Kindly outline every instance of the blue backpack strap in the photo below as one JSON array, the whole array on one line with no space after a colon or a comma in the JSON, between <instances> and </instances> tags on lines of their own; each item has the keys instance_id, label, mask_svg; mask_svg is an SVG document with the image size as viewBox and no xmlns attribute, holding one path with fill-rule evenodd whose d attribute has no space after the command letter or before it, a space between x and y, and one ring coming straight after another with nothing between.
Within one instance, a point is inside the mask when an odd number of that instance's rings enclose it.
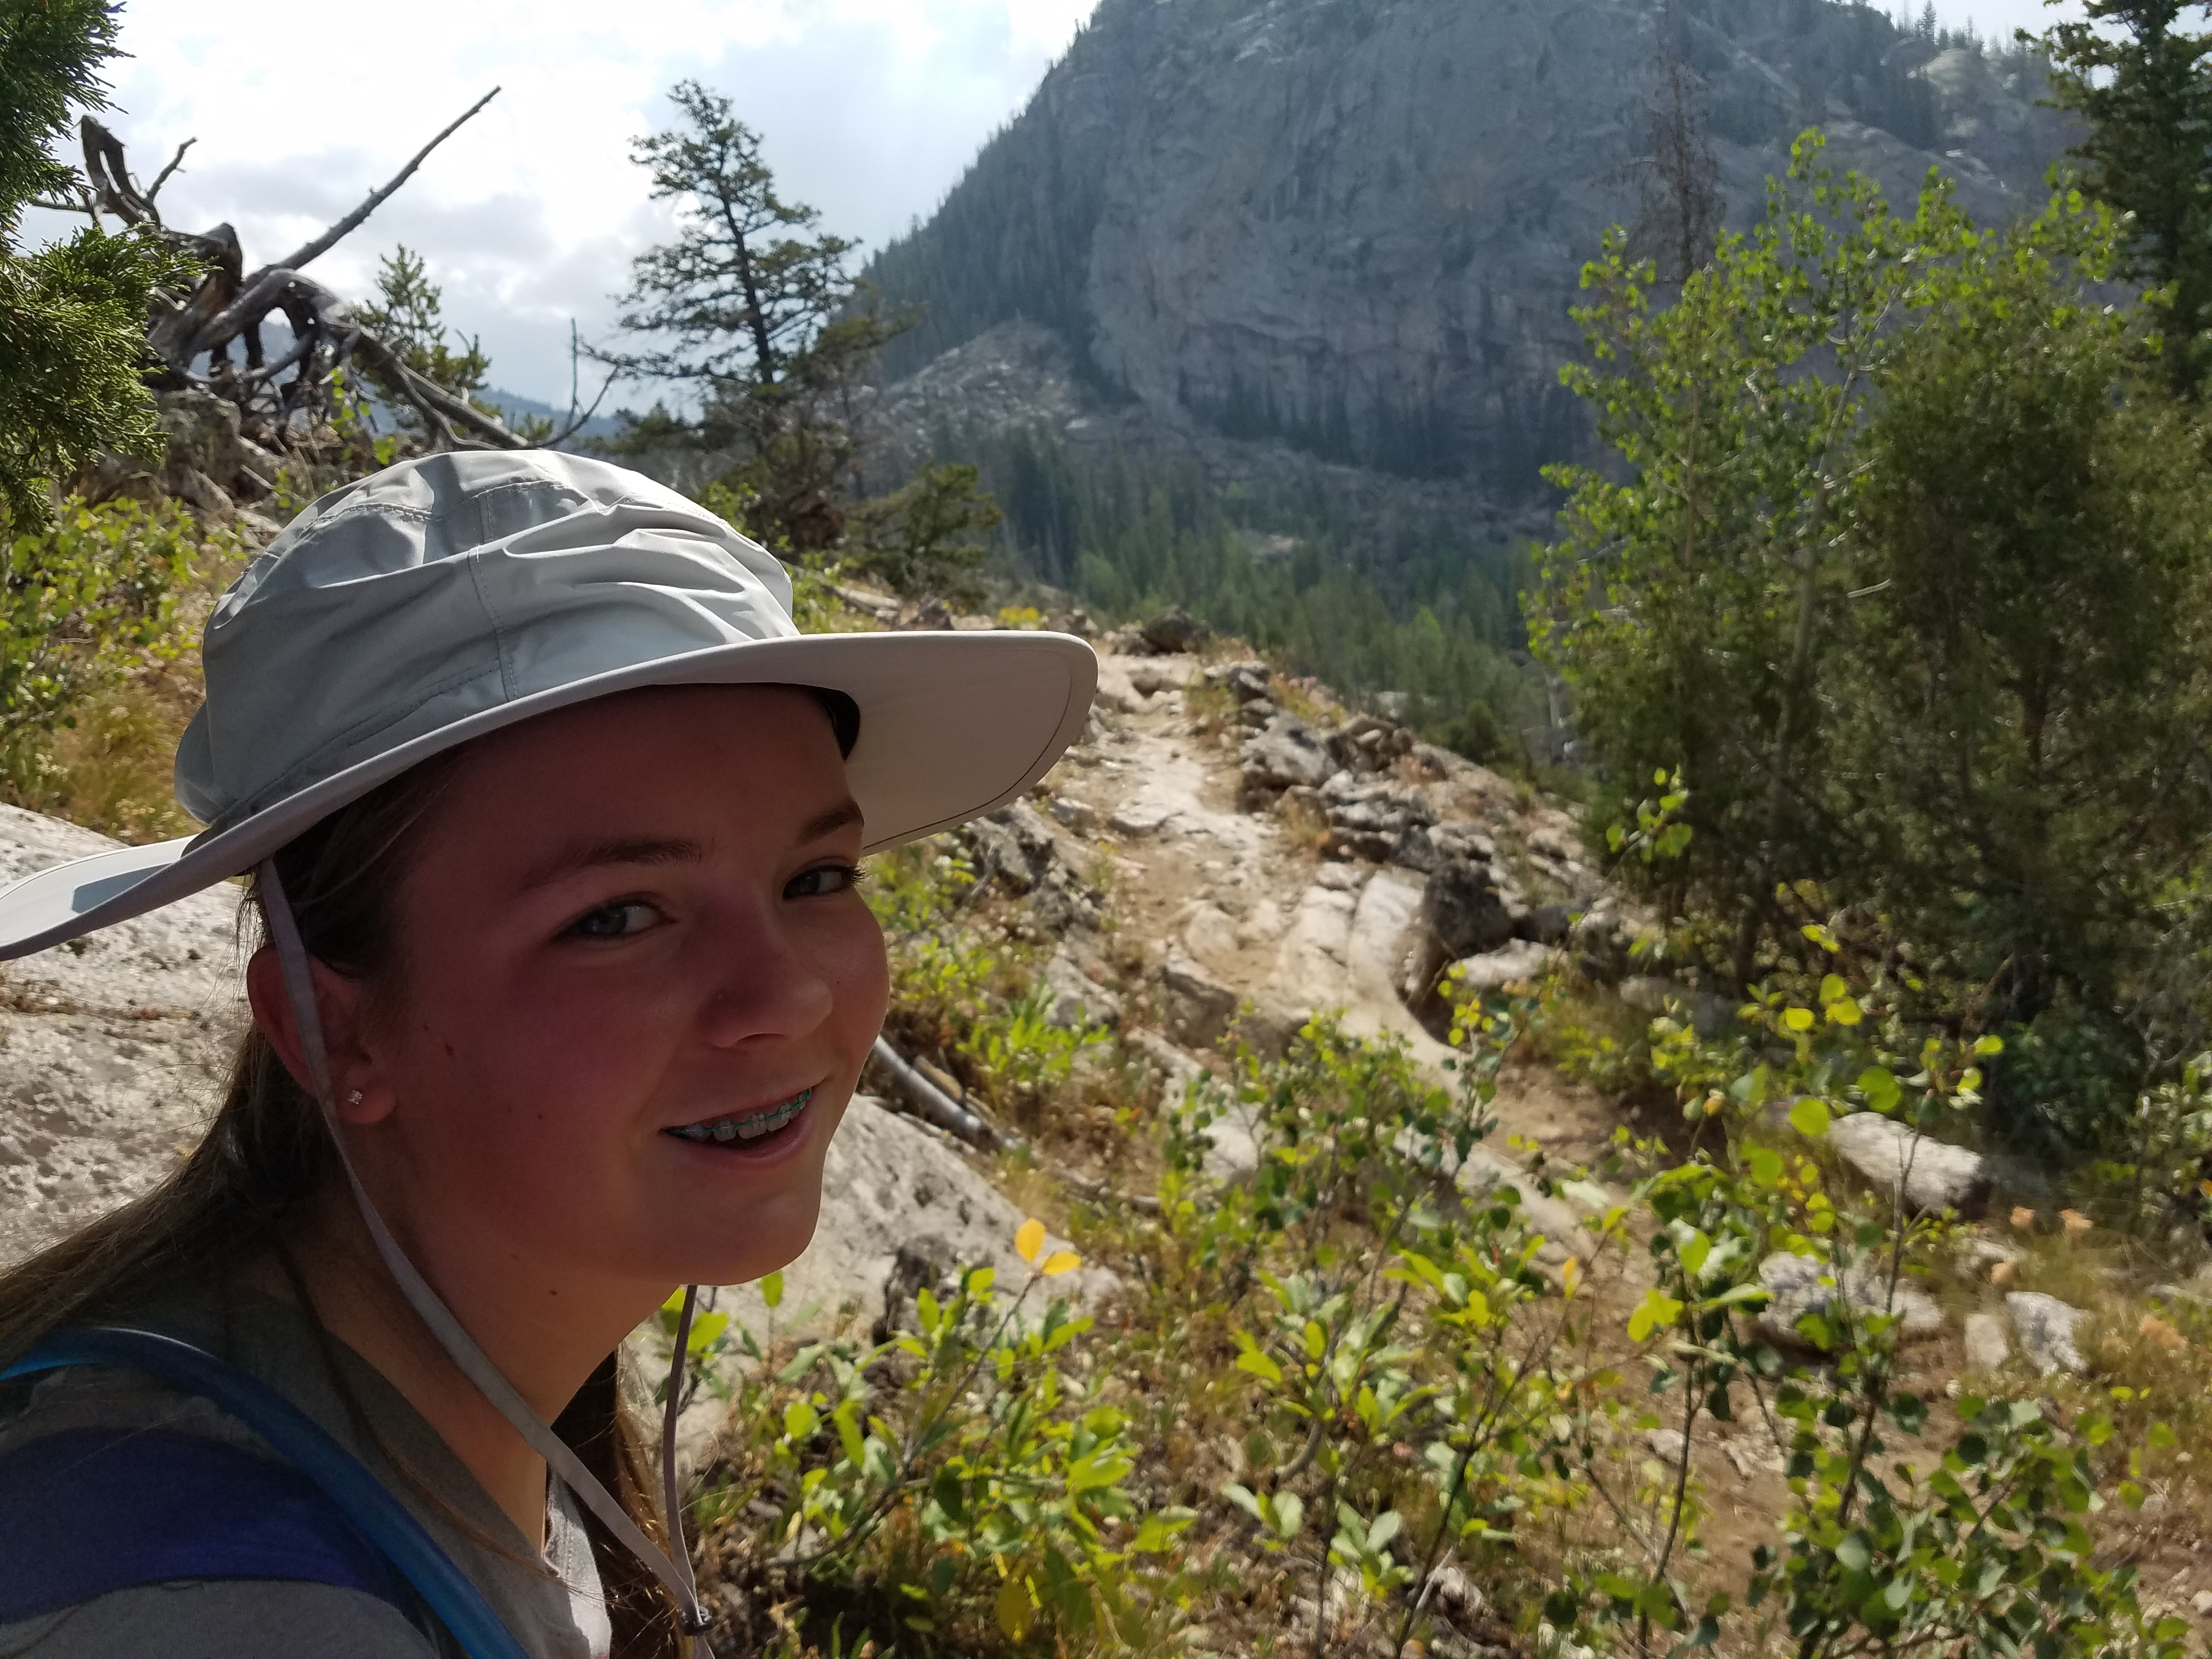
<instances>
[{"instance_id":1,"label":"blue backpack strap","mask_svg":"<svg viewBox=\"0 0 2212 1659\"><path fill-rule=\"evenodd\" d=\"M376 1596L416 1620L419 1606L384 1553L368 1543L313 1483L289 1466L208 1437L163 1430L85 1428L40 1437L0 1461L0 1624L38 1618L118 1589L186 1579L269 1578L339 1586Z\"/></svg>"},{"instance_id":2,"label":"blue backpack strap","mask_svg":"<svg viewBox=\"0 0 2212 1659\"><path fill-rule=\"evenodd\" d=\"M0 1374L0 1382L77 1365L105 1365L139 1370L191 1395L204 1398L249 1427L326 1498L362 1542L384 1558L473 1659L529 1659L525 1650L466 1576L372 1474L296 1407L256 1378L184 1341L155 1333L121 1328L87 1328L58 1333ZM104 1520L97 1529L69 1540L91 1554L105 1549L109 1528ZM131 1486L127 1483L108 1490L129 1503ZM0 1492L13 1499L13 1489L0 1483ZM359 1571L357 1559L350 1559L347 1571Z\"/></svg>"}]
</instances>

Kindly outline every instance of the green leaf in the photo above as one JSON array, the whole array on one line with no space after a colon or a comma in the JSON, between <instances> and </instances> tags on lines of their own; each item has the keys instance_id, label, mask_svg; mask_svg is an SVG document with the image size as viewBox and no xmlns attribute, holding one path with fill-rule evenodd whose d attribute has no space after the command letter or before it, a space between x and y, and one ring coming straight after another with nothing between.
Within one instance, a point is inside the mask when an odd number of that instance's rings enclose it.
<instances>
[{"instance_id":1,"label":"green leaf","mask_svg":"<svg viewBox=\"0 0 2212 1659\"><path fill-rule=\"evenodd\" d=\"M779 1307L782 1299L784 1288L784 1274L779 1270L765 1275L759 1282L759 1290L765 1305L772 1310Z\"/></svg>"},{"instance_id":2,"label":"green leaf","mask_svg":"<svg viewBox=\"0 0 2212 1659\"><path fill-rule=\"evenodd\" d=\"M1682 1310L1684 1304L1654 1288L1648 1291L1629 1317L1627 1333L1632 1341L1642 1342L1658 1327L1671 1325Z\"/></svg>"},{"instance_id":3,"label":"green leaf","mask_svg":"<svg viewBox=\"0 0 2212 1659\"><path fill-rule=\"evenodd\" d=\"M1237 1369L1259 1376L1271 1384L1279 1385L1283 1380L1283 1372L1279 1364L1260 1349L1249 1335L1238 1332L1237 1338L1242 1351L1236 1363Z\"/></svg>"},{"instance_id":4,"label":"green leaf","mask_svg":"<svg viewBox=\"0 0 2212 1659\"><path fill-rule=\"evenodd\" d=\"M1285 1540L1296 1537L1303 1529L1304 1520L1304 1506L1297 1493L1283 1492L1273 1495L1268 1502L1270 1513L1267 1518L1272 1530Z\"/></svg>"},{"instance_id":5,"label":"green leaf","mask_svg":"<svg viewBox=\"0 0 2212 1659\"><path fill-rule=\"evenodd\" d=\"M794 1443L805 1440L813 1433L819 1422L818 1414L811 1405L803 1401L793 1401L785 1410L783 1421L786 1436Z\"/></svg>"},{"instance_id":6,"label":"green leaf","mask_svg":"<svg viewBox=\"0 0 2212 1659\"><path fill-rule=\"evenodd\" d=\"M1834 1552L1838 1562L1850 1571L1862 1573L1867 1571L1871 1561L1871 1553L1868 1541L1863 1534L1854 1531L1838 1541Z\"/></svg>"},{"instance_id":7,"label":"green leaf","mask_svg":"<svg viewBox=\"0 0 2212 1659\"><path fill-rule=\"evenodd\" d=\"M1893 1110L1901 1097L1901 1091L1897 1078L1885 1067L1869 1067L1857 1078L1856 1085L1871 1109L1886 1114Z\"/></svg>"},{"instance_id":8,"label":"green leaf","mask_svg":"<svg viewBox=\"0 0 2212 1659\"><path fill-rule=\"evenodd\" d=\"M847 1401L833 1413L831 1419L847 1457L855 1470L864 1469L866 1462L866 1447L859 1425L859 1411L855 1402Z\"/></svg>"},{"instance_id":9,"label":"green leaf","mask_svg":"<svg viewBox=\"0 0 2212 1659\"><path fill-rule=\"evenodd\" d=\"M1808 1139L1817 1139L1827 1133L1831 1126L1831 1116L1826 1103L1816 1097L1808 1096L1800 1098L1792 1107L1789 1115L1789 1123L1798 1133Z\"/></svg>"}]
</instances>

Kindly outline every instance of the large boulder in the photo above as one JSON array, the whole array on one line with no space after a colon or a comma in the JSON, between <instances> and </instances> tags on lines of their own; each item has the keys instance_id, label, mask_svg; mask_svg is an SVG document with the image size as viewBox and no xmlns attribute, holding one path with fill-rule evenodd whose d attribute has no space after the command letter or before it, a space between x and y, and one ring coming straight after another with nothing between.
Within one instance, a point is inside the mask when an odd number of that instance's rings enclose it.
<instances>
[{"instance_id":1,"label":"large boulder","mask_svg":"<svg viewBox=\"0 0 2212 1659\"><path fill-rule=\"evenodd\" d=\"M1860 1111L1833 1120L1827 1133L1827 1144L1857 1173L1881 1194L1893 1198L1900 1192L1908 1208L1932 1213L1948 1209L1967 1214L1978 1212L1988 1198L1993 1177L1988 1158L1967 1149L1947 1145L1917 1133L1911 1126L1870 1111Z\"/></svg>"},{"instance_id":2,"label":"large boulder","mask_svg":"<svg viewBox=\"0 0 2212 1659\"><path fill-rule=\"evenodd\" d=\"M1139 631L1146 643L1162 654L1195 652L1209 635L1206 626L1176 606L1143 622Z\"/></svg>"},{"instance_id":3,"label":"large boulder","mask_svg":"<svg viewBox=\"0 0 2212 1659\"><path fill-rule=\"evenodd\" d=\"M1319 787L1337 769L1327 751L1304 722L1285 716L1243 744L1239 755L1243 782L1248 790L1277 790L1296 786Z\"/></svg>"},{"instance_id":4,"label":"large boulder","mask_svg":"<svg viewBox=\"0 0 2212 1659\"><path fill-rule=\"evenodd\" d=\"M1223 1041L1236 1016L1238 1002L1237 993L1216 981L1189 959L1177 956L1168 958L1162 973L1165 1029L1173 1041L1188 1048L1210 1048Z\"/></svg>"},{"instance_id":5,"label":"large boulder","mask_svg":"<svg viewBox=\"0 0 2212 1659\"><path fill-rule=\"evenodd\" d=\"M1515 917L1504 889L1489 866L1469 860L1449 860L1441 863L1429 874L1421 904L1420 918L1444 960L1458 959L1493 951L1512 940L1515 933Z\"/></svg>"}]
</instances>

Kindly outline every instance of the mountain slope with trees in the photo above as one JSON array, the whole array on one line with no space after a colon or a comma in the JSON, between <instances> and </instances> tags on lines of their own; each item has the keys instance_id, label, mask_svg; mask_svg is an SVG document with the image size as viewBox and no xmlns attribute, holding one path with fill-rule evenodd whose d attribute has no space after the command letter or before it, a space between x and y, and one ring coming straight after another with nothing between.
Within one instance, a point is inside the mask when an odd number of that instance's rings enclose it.
<instances>
[{"instance_id":1,"label":"mountain slope with trees","mask_svg":"<svg viewBox=\"0 0 2212 1659\"><path fill-rule=\"evenodd\" d=\"M866 272L887 305L927 308L884 360L895 380L1017 318L1058 333L1077 374L1105 404L1131 401L1168 431L1279 442L1306 454L1406 477L1460 479L1502 507L1548 501L1538 470L1583 447L1589 428L1556 373L1580 348L1569 313L1582 262L1595 256L1606 226L1638 218L1656 153L1653 104L1668 92L1654 66L1674 60L1707 129L1727 223L1750 224L1799 131L1821 125L1838 166L1857 167L1899 198L1941 166L1977 218L1993 222L2040 204L2045 171L2066 143L2062 118L2042 106L2042 63L1832 0L1263 0L1175 7L1104 0L1090 25L927 224L882 252Z\"/></svg>"}]
</instances>

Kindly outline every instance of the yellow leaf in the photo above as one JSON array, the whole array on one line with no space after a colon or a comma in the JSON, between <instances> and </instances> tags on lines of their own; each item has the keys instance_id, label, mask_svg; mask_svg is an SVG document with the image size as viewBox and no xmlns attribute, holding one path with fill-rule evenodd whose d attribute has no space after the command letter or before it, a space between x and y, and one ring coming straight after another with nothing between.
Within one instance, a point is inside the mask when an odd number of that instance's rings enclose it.
<instances>
[{"instance_id":1,"label":"yellow leaf","mask_svg":"<svg viewBox=\"0 0 2212 1659\"><path fill-rule=\"evenodd\" d=\"M1076 1252L1066 1250L1054 1252L1039 1265L1038 1271L1045 1276L1054 1276L1072 1271L1079 1266L1081 1258Z\"/></svg>"},{"instance_id":2,"label":"yellow leaf","mask_svg":"<svg viewBox=\"0 0 2212 1659\"><path fill-rule=\"evenodd\" d=\"M1034 1609L1025 1585L1019 1579L1008 1579L1002 1585L996 1600L995 1612L1000 1628L1010 1640L1020 1641L1033 1621Z\"/></svg>"},{"instance_id":3,"label":"yellow leaf","mask_svg":"<svg viewBox=\"0 0 2212 1659\"><path fill-rule=\"evenodd\" d=\"M1792 1031L1803 1032L1810 1030L1815 1020L1810 1010L1800 1007L1792 1007L1786 1011L1784 1018L1785 1025Z\"/></svg>"},{"instance_id":4,"label":"yellow leaf","mask_svg":"<svg viewBox=\"0 0 2212 1659\"><path fill-rule=\"evenodd\" d=\"M1574 1296L1581 1280L1583 1271L1580 1259L1571 1255L1563 1265L1561 1270L1562 1291L1565 1296L1570 1297Z\"/></svg>"},{"instance_id":5,"label":"yellow leaf","mask_svg":"<svg viewBox=\"0 0 2212 1659\"><path fill-rule=\"evenodd\" d=\"M1855 1000L1844 1000L1827 1005L1825 1011L1830 1023L1850 1027L1860 1024L1863 1016L1862 1010Z\"/></svg>"},{"instance_id":6,"label":"yellow leaf","mask_svg":"<svg viewBox=\"0 0 2212 1659\"><path fill-rule=\"evenodd\" d=\"M1015 1248L1023 1259L1034 1263L1045 1242L1047 1230L1040 1220L1031 1218L1023 1224L1015 1235Z\"/></svg>"}]
</instances>

